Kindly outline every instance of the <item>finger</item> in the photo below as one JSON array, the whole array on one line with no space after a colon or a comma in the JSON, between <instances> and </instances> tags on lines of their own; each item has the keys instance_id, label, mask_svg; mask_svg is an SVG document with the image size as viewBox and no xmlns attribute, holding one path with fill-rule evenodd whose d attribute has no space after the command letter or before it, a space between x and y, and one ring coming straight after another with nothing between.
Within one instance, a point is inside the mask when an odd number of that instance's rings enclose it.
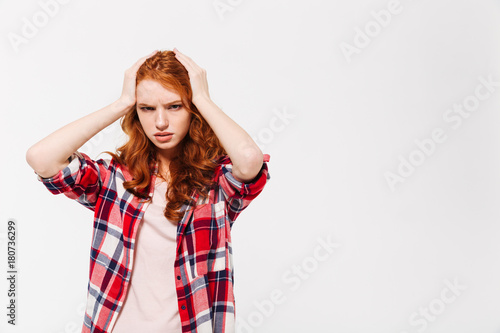
<instances>
[{"instance_id":1,"label":"finger","mask_svg":"<svg viewBox=\"0 0 500 333\"><path fill-rule=\"evenodd\" d=\"M175 55L178 60L189 70L196 70L194 69L200 68L191 58L183 54L175 48L173 49L176 50L176 54Z\"/></svg>"},{"instance_id":2,"label":"finger","mask_svg":"<svg viewBox=\"0 0 500 333\"><path fill-rule=\"evenodd\" d=\"M184 56L180 54L175 54L176 58L188 71L189 72L193 70L193 68L192 66Z\"/></svg>"}]
</instances>

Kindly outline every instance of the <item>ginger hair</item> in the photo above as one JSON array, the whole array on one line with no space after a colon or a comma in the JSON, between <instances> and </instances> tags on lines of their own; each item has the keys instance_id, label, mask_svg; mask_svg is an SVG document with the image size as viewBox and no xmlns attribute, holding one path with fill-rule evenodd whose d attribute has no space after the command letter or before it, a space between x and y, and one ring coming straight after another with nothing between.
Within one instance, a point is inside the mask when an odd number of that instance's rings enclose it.
<instances>
[{"instance_id":1,"label":"ginger hair","mask_svg":"<svg viewBox=\"0 0 500 333\"><path fill-rule=\"evenodd\" d=\"M174 51L161 51L146 60L137 72L136 86L143 80L147 79L159 82L164 88L175 91L180 95L183 105L192 115L188 132L185 138L180 143L179 152L171 161L169 165L170 179L167 189L166 196L167 204L164 211L164 216L171 221L178 222L185 212L179 210L183 204L197 205L191 198L191 194L197 193L203 198L207 198L209 189L214 183L212 179L217 163L226 153L212 129L192 102L192 91L188 73L184 66L176 59ZM139 121L136 106L121 119L121 128L128 137L128 141L117 149L117 154L107 151L117 162L128 169L133 179L123 183L125 189L149 203L153 198L148 195L151 184L152 168L157 161L156 147L145 134Z\"/></svg>"}]
</instances>

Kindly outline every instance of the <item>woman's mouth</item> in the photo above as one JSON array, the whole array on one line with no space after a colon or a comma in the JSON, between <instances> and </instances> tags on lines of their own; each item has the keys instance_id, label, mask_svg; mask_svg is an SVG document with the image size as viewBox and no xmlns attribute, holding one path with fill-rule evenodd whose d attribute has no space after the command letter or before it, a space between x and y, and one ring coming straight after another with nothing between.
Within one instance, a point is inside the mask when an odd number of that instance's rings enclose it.
<instances>
[{"instance_id":1,"label":"woman's mouth","mask_svg":"<svg viewBox=\"0 0 500 333\"><path fill-rule=\"evenodd\" d=\"M167 134L155 134L155 138L160 142L165 142L170 141L173 136L172 132Z\"/></svg>"}]
</instances>

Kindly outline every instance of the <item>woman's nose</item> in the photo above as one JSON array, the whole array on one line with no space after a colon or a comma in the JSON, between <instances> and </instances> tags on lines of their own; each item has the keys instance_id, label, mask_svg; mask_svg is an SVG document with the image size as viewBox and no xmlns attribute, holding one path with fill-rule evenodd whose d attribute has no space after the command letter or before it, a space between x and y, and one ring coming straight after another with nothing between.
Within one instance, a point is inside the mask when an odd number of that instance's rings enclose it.
<instances>
[{"instance_id":1,"label":"woman's nose","mask_svg":"<svg viewBox=\"0 0 500 333\"><path fill-rule=\"evenodd\" d=\"M155 121L156 125L157 128L161 130L167 128L169 124L166 110L160 109L158 109L158 110Z\"/></svg>"}]
</instances>

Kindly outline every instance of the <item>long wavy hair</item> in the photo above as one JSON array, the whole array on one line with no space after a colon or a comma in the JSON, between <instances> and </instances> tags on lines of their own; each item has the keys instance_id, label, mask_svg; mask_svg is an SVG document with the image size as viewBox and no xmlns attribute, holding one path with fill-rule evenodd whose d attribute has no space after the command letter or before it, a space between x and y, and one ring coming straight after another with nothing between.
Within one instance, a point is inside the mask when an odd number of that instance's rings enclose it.
<instances>
[{"instance_id":1,"label":"long wavy hair","mask_svg":"<svg viewBox=\"0 0 500 333\"><path fill-rule=\"evenodd\" d=\"M146 60L137 72L136 87L142 80L149 79L159 82L164 88L175 91L180 95L183 105L192 115L188 133L179 145L179 153L171 161L169 165L170 179L167 189L166 196L167 204L164 211L165 217L171 221L178 222L185 212L179 210L183 204L197 205L190 197L195 191L203 198L207 198L209 189L213 184L212 178L218 159L227 154L212 129L192 102L192 91L188 73L184 66L175 58L175 52L166 50L159 52ZM149 202L153 199L149 195L150 186L155 186L150 183L154 165L157 161L157 148L146 135L139 120L136 107L121 119L121 128L128 137L128 141L117 149L117 154L107 151L117 162L128 169L133 179L123 183L123 187L135 195Z\"/></svg>"}]
</instances>

